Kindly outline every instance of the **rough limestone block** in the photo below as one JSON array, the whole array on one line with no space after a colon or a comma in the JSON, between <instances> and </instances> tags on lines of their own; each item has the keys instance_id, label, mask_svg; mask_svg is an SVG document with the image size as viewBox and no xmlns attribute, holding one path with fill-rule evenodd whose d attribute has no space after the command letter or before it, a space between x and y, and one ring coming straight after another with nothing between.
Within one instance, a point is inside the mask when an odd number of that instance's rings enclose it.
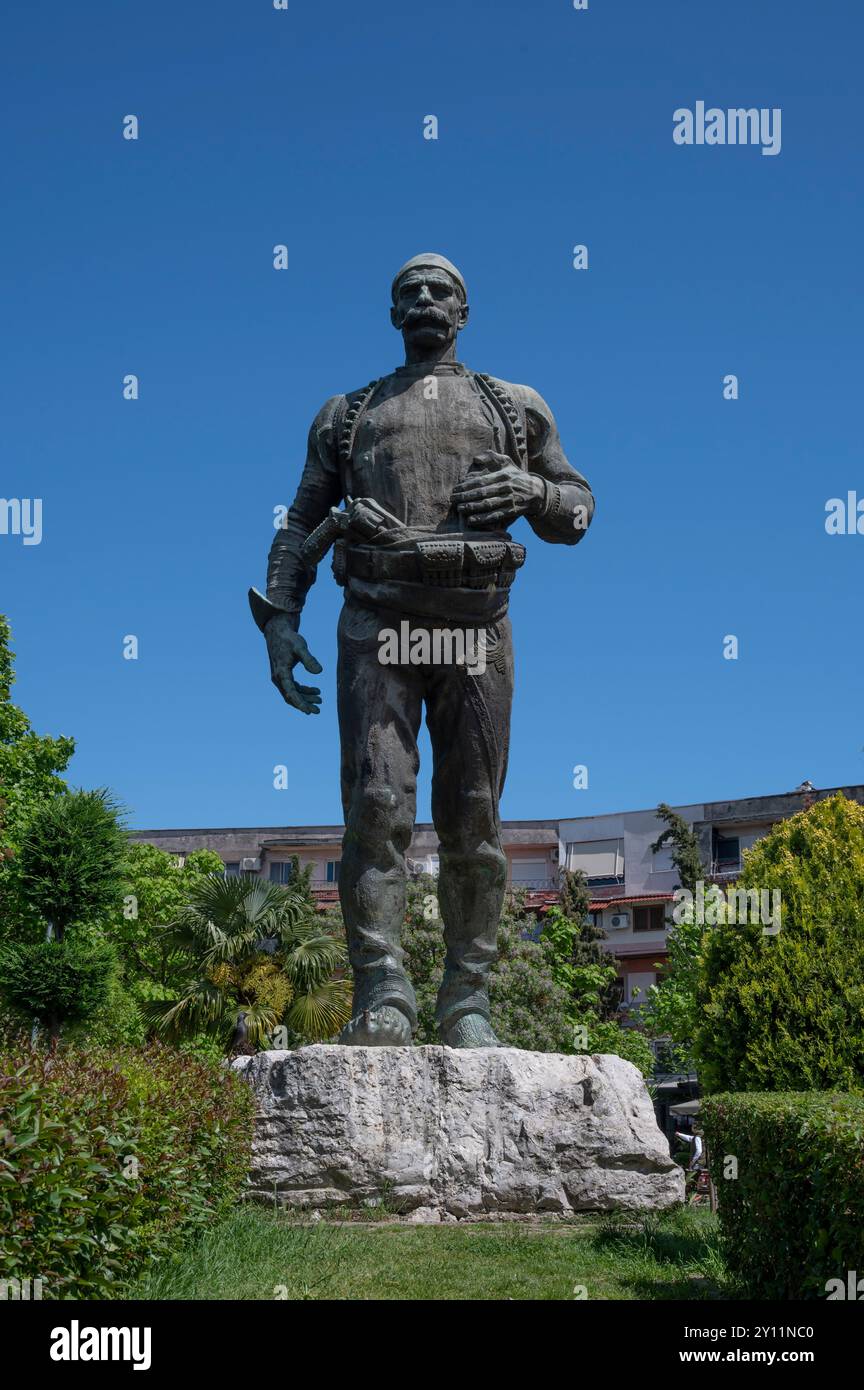
<instances>
[{"instance_id":1,"label":"rough limestone block","mask_svg":"<svg viewBox=\"0 0 864 1390\"><path fill-rule=\"evenodd\" d=\"M573 1056L502 1049L457 1050L440 1046L372 1048L317 1044L294 1051L270 1051L236 1059L234 1066L253 1086L259 1106L250 1181L253 1195L300 1208L360 1207L386 1200L388 1207L429 1220L487 1214L664 1208L684 1200L684 1171L671 1160L667 1141L658 1127L642 1076L632 1064L614 1055Z\"/></svg>"}]
</instances>

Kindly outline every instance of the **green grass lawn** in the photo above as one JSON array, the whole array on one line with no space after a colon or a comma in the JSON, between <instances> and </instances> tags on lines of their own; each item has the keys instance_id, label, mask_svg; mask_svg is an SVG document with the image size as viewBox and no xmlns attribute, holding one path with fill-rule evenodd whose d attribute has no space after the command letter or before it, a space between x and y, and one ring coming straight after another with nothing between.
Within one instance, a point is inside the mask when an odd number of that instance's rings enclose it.
<instances>
[{"instance_id":1,"label":"green grass lawn","mask_svg":"<svg viewBox=\"0 0 864 1390\"><path fill-rule=\"evenodd\" d=\"M524 1300L716 1298L722 1296L722 1266L717 1249L716 1219L706 1210L689 1208L663 1216L580 1217L566 1223L408 1226L381 1221L367 1225L329 1221L307 1226L288 1214L246 1204L183 1252L153 1267L130 1292L137 1298L201 1300L343 1299L358 1300Z\"/></svg>"}]
</instances>

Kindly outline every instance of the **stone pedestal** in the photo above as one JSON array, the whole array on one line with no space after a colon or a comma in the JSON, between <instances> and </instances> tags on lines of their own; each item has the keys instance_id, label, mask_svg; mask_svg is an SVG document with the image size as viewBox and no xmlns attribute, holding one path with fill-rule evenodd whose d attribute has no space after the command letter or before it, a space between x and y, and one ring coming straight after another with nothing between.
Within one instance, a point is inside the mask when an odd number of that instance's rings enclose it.
<instances>
[{"instance_id":1,"label":"stone pedestal","mask_svg":"<svg viewBox=\"0 0 864 1390\"><path fill-rule=\"evenodd\" d=\"M293 1051L271 1051L237 1059L233 1065L253 1085L258 1105L250 1189L260 1198L302 1208L357 1207L385 1201L389 1209L430 1221L503 1213L529 1214L622 1209L663 1209L684 1200L684 1171L672 1162L641 1075L633 1065L614 1055L575 1056L500 1049L457 1050L440 1046L366 1048L322 1044Z\"/></svg>"}]
</instances>

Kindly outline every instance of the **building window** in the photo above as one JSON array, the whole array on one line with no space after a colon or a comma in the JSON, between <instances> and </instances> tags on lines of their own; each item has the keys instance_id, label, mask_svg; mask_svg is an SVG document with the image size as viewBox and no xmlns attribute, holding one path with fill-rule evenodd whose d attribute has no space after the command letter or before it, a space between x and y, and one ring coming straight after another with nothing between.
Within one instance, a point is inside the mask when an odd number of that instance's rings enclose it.
<instances>
[{"instance_id":1,"label":"building window","mask_svg":"<svg viewBox=\"0 0 864 1390\"><path fill-rule=\"evenodd\" d=\"M226 862L224 866L224 872L226 877L231 876L239 876L240 872L240 861L233 861L231 862Z\"/></svg>"},{"instance_id":2,"label":"building window","mask_svg":"<svg viewBox=\"0 0 864 1390\"><path fill-rule=\"evenodd\" d=\"M328 884L338 884L339 880L340 861L327 861L326 868L326 880Z\"/></svg>"},{"instance_id":3,"label":"building window","mask_svg":"<svg viewBox=\"0 0 864 1390\"><path fill-rule=\"evenodd\" d=\"M635 932L659 932L664 930L666 909L664 903L635 906L633 928Z\"/></svg>"},{"instance_id":4,"label":"building window","mask_svg":"<svg viewBox=\"0 0 864 1390\"><path fill-rule=\"evenodd\" d=\"M545 888L548 884L547 859L531 859L513 858L511 862L511 883L513 887L532 888Z\"/></svg>"},{"instance_id":5,"label":"building window","mask_svg":"<svg viewBox=\"0 0 864 1390\"><path fill-rule=\"evenodd\" d=\"M292 865L290 861L276 861L271 863L270 868L270 881L279 884L286 884L290 882L292 869Z\"/></svg>"},{"instance_id":6,"label":"building window","mask_svg":"<svg viewBox=\"0 0 864 1390\"><path fill-rule=\"evenodd\" d=\"M718 870L724 870L737 869L740 864L740 841L738 837L728 837L718 836L716 844L716 859Z\"/></svg>"},{"instance_id":7,"label":"building window","mask_svg":"<svg viewBox=\"0 0 864 1390\"><path fill-rule=\"evenodd\" d=\"M582 842L568 842L567 847L566 868L572 872L581 871L592 886L613 886L624 882L625 871L623 841L619 838L612 839Z\"/></svg>"}]
</instances>

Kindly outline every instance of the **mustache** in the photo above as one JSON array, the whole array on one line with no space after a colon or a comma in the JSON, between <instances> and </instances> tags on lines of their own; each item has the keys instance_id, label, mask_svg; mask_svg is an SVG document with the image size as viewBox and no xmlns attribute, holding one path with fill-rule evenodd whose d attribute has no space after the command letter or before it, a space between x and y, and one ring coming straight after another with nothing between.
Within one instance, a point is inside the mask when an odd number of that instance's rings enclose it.
<instances>
[{"instance_id":1,"label":"mustache","mask_svg":"<svg viewBox=\"0 0 864 1390\"><path fill-rule=\"evenodd\" d=\"M410 309L403 319L403 326L409 327L422 323L432 323L446 328L449 323L447 315L442 311L432 306Z\"/></svg>"}]
</instances>

